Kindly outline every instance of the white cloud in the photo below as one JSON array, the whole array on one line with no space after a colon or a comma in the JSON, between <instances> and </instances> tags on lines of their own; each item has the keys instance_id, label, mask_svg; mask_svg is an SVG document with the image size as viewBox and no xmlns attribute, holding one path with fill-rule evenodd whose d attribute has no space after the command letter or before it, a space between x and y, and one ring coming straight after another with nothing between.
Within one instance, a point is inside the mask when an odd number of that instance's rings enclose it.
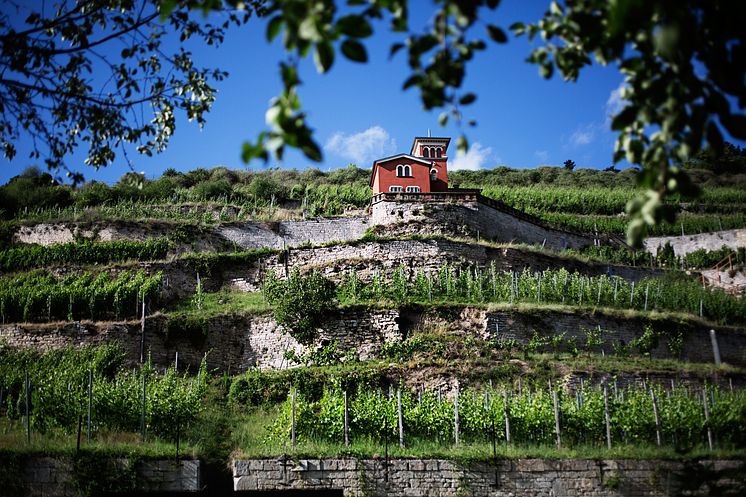
<instances>
[{"instance_id":1,"label":"white cloud","mask_svg":"<svg viewBox=\"0 0 746 497\"><path fill-rule=\"evenodd\" d=\"M575 147L585 146L593 142L595 138L596 134L596 127L594 124L590 124L583 127L579 127L574 131L569 140L571 145Z\"/></svg>"},{"instance_id":2,"label":"white cloud","mask_svg":"<svg viewBox=\"0 0 746 497\"><path fill-rule=\"evenodd\" d=\"M396 143L386 130L379 126L373 126L362 132L348 135L342 132L336 132L329 138L324 146L325 151L351 161L362 167L366 167L368 163L396 152Z\"/></svg>"},{"instance_id":3,"label":"white cloud","mask_svg":"<svg viewBox=\"0 0 746 497\"><path fill-rule=\"evenodd\" d=\"M549 153L545 150L537 150L535 151L534 152L534 156L537 161L541 163L547 163L549 159Z\"/></svg>"},{"instance_id":4,"label":"white cloud","mask_svg":"<svg viewBox=\"0 0 746 497\"><path fill-rule=\"evenodd\" d=\"M449 165L449 170L476 170L482 168L484 164L490 157L492 153L492 147L483 147L479 142L475 142L470 146L468 151L465 153L458 151L454 160Z\"/></svg>"},{"instance_id":5,"label":"white cloud","mask_svg":"<svg viewBox=\"0 0 746 497\"><path fill-rule=\"evenodd\" d=\"M622 94L628 86L623 82L609 94L605 107L605 111L607 123L610 121L611 117L618 113L627 105L627 101L624 100Z\"/></svg>"}]
</instances>

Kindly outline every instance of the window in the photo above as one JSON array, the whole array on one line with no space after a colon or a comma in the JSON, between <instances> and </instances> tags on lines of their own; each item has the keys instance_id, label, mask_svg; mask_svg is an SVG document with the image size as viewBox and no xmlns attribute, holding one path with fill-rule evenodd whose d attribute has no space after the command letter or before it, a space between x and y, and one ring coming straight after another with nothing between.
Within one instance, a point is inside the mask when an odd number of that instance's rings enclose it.
<instances>
[{"instance_id":1,"label":"window","mask_svg":"<svg viewBox=\"0 0 746 497\"><path fill-rule=\"evenodd\" d=\"M409 165L405 165L404 168L404 176L409 177L413 176L412 175L411 172L411 168Z\"/></svg>"},{"instance_id":2,"label":"window","mask_svg":"<svg viewBox=\"0 0 746 497\"><path fill-rule=\"evenodd\" d=\"M390 186L389 188L389 192L398 193L398 192L402 192L403 190L402 186Z\"/></svg>"},{"instance_id":3,"label":"window","mask_svg":"<svg viewBox=\"0 0 746 497\"><path fill-rule=\"evenodd\" d=\"M422 147L422 153L423 157L429 158L429 149L426 147Z\"/></svg>"},{"instance_id":4,"label":"window","mask_svg":"<svg viewBox=\"0 0 746 497\"><path fill-rule=\"evenodd\" d=\"M433 182L437 180L437 170L435 169L431 169L430 172L430 180L433 181Z\"/></svg>"},{"instance_id":5,"label":"window","mask_svg":"<svg viewBox=\"0 0 746 497\"><path fill-rule=\"evenodd\" d=\"M441 158L442 156L442 150L440 147L436 149L436 152L437 158Z\"/></svg>"},{"instance_id":6,"label":"window","mask_svg":"<svg viewBox=\"0 0 746 497\"><path fill-rule=\"evenodd\" d=\"M400 177L405 176L404 171L404 167L401 165L397 165L396 169L396 173L398 177Z\"/></svg>"},{"instance_id":7,"label":"window","mask_svg":"<svg viewBox=\"0 0 746 497\"><path fill-rule=\"evenodd\" d=\"M411 193L419 193L421 190L419 186L407 186L406 188L406 192Z\"/></svg>"},{"instance_id":8,"label":"window","mask_svg":"<svg viewBox=\"0 0 746 497\"><path fill-rule=\"evenodd\" d=\"M396 169L396 173L397 177L411 177L412 175L411 170L411 166L409 165L397 165Z\"/></svg>"}]
</instances>

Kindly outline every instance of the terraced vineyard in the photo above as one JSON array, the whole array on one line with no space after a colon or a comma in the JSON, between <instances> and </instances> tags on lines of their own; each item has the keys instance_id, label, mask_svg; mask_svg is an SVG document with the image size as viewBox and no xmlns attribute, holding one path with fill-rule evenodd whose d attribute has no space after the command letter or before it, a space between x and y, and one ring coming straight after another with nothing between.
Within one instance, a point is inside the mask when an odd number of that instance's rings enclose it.
<instances>
[{"instance_id":1,"label":"terraced vineyard","mask_svg":"<svg viewBox=\"0 0 746 497\"><path fill-rule=\"evenodd\" d=\"M743 272L744 248L718 247L677 253L669 247L652 254L616 246L594 246L557 253L536 245L496 243L468 230L452 233L370 225L365 210L370 199L367 171L352 167L331 172L197 170L184 174L171 170L155 181L130 176L111 186L91 182L75 192L33 171L0 188L4 216L0 254L0 411L3 427L0 449L71 451L82 432L85 445L117 439L125 450L146 446L163 455L186 449L202 457L225 461L229 456L380 455L384 450L408 457L442 456L480 460L503 456L743 457L746 416L746 300L720 288L704 287L698 271L728 259L732 278ZM552 224L590 234L624 232L626 202L637 192L630 172L549 170L454 172L452 180ZM693 175L704 191L699 198L669 200L677 221L653 228L653 234L676 235L746 228L746 195L741 175L732 174L729 181L695 168ZM712 341L719 345L718 365Z\"/></svg>"}]
</instances>

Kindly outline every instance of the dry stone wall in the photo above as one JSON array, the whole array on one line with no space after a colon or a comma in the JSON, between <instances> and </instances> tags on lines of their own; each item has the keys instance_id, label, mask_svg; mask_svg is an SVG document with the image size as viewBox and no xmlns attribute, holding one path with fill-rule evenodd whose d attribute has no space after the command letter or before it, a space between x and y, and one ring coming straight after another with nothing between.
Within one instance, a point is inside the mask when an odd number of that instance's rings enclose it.
<instances>
[{"instance_id":1,"label":"dry stone wall","mask_svg":"<svg viewBox=\"0 0 746 497\"><path fill-rule=\"evenodd\" d=\"M361 308L347 308L330 317L322 326L316 343L306 348L281 329L269 314L249 315L222 315L209 319L205 336L167 336L165 316L156 315L146 319L145 352L154 364L164 367L173 363L178 351L180 367L197 368L206 354L208 367L223 371L240 372L251 368L280 369L294 366L284 356L290 349L299 355L335 341L341 353L353 352L362 360L378 357L381 346L392 341L405 339L411 334L423 329L438 329L483 340L513 340L521 344L527 344L535 333L544 336L564 335L564 341L575 337L579 346L583 346L587 338L586 330L601 328L603 344L596 352L615 353L614 345L626 344L643 335L646 325L660 333L657 346L651 352L652 357L673 358L695 362L713 362L713 357L708 325L695 320L676 321L659 317L655 314L624 316L588 309L575 312L550 309L523 310L511 307L489 310L470 307L450 309L446 311L427 311L414 307L402 309L368 310ZM61 347L119 343L131 363L139 362L141 334L139 321L113 323L72 322L68 323L0 325L0 342L13 347L47 350ZM714 326L723 362L741 366L746 365L746 329ZM682 339L681 350L677 357L668 339L680 335Z\"/></svg>"},{"instance_id":2,"label":"dry stone wall","mask_svg":"<svg viewBox=\"0 0 746 497\"><path fill-rule=\"evenodd\" d=\"M714 488L738 496L744 489L744 472L746 468L743 461L701 461L685 462L618 460L556 460L534 459L501 460L489 463L460 464L454 461L433 459L419 460L393 459L301 459L297 460L258 459L233 461L234 491L268 491L294 489L336 490L346 497L371 496L438 497L488 496L493 497L617 497L661 497L675 495L708 496Z\"/></svg>"},{"instance_id":3,"label":"dry stone wall","mask_svg":"<svg viewBox=\"0 0 746 497\"><path fill-rule=\"evenodd\" d=\"M74 469L73 461L67 458L43 457L30 457L24 461L19 475L9 475L13 480L13 486L27 497L72 497L79 494L73 481ZM202 489L201 464L199 460L154 460L137 462L135 469L135 490L139 492L195 492ZM126 459L112 459L110 463L120 469L125 469L134 463ZM98 475L102 479L108 475Z\"/></svg>"},{"instance_id":4,"label":"dry stone wall","mask_svg":"<svg viewBox=\"0 0 746 497\"><path fill-rule=\"evenodd\" d=\"M667 243L670 243L676 255L681 256L700 249L711 250L718 250L725 246L734 249L741 247L746 247L746 229L736 229L715 232L680 236L656 237L649 237L644 242L645 249L650 252L655 253Z\"/></svg>"},{"instance_id":5,"label":"dry stone wall","mask_svg":"<svg viewBox=\"0 0 746 497\"><path fill-rule=\"evenodd\" d=\"M406 223L408 227L420 227L426 231L421 234L432 233L467 234L505 243L511 242L543 245L547 248L558 250L569 248L579 248L593 244L593 238L569 232L550 228L531 221L528 217L520 218L510 213L502 211L476 199L469 201L453 202L443 201L431 202L379 201L371 206L371 221L373 225L393 225Z\"/></svg>"}]
</instances>

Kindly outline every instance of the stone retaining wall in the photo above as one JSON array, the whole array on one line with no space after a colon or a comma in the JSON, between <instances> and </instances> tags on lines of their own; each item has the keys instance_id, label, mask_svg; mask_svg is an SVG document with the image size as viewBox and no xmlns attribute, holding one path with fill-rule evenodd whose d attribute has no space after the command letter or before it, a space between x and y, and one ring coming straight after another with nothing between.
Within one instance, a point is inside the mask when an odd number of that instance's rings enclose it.
<instances>
[{"instance_id":1,"label":"stone retaining wall","mask_svg":"<svg viewBox=\"0 0 746 497\"><path fill-rule=\"evenodd\" d=\"M329 343L336 342L341 353L352 352L362 360L377 358L381 345L394 340L401 340L420 330L437 329L483 340L513 340L522 344L528 343L535 332L542 336L564 335L562 350L566 349L568 340L574 336L582 349L587 339L587 331L601 327L603 344L596 353L616 354L614 345L627 344L641 336L648 325L660 334L657 346L650 353L651 357L677 359L695 362L714 362L708 327L695 319L678 321L662 318L656 314L624 316L587 308L560 310L550 308L525 310L508 306L491 310L470 307L428 311L413 307L404 309L370 310L363 308L349 308L338 311L322 325L317 343L305 348L280 328L269 314L249 315L220 315L210 319L206 336L168 336L165 331L166 318L160 314L146 318L145 353L155 364L162 367L172 364L178 351L180 366L196 369L206 354L208 367L231 372L241 372L250 368L281 369L294 366L285 359L286 352L291 350L300 355ZM29 324L12 324L0 326L0 341L10 346L45 350L67 346L82 346L117 342L123 347L128 361L135 363L139 362L140 339L140 323L136 321L99 323L85 322ZM746 365L746 329L731 327L715 327L723 362L738 365ZM675 358L669 339L680 335L682 339L681 354Z\"/></svg>"},{"instance_id":2,"label":"stone retaining wall","mask_svg":"<svg viewBox=\"0 0 746 497\"><path fill-rule=\"evenodd\" d=\"M234 490L239 491L268 491L294 489L337 490L346 497L369 496L439 497L493 496L498 497L617 497L659 497L675 495L708 496L714 488L732 495L743 495L746 467L743 461L703 461L685 462L620 460L554 460L534 459L500 460L495 463L462 464L446 460L410 460L304 459L294 460L261 459L257 460L234 460L233 465Z\"/></svg>"},{"instance_id":3,"label":"stone retaining wall","mask_svg":"<svg viewBox=\"0 0 746 497\"><path fill-rule=\"evenodd\" d=\"M725 246L735 250L740 247L746 247L746 229L736 229L715 232L680 236L654 237L650 237L644 240L644 246L646 250L655 253L667 243L670 243L676 255L681 256L699 249L713 250L718 250Z\"/></svg>"},{"instance_id":4,"label":"stone retaining wall","mask_svg":"<svg viewBox=\"0 0 746 497\"><path fill-rule=\"evenodd\" d=\"M431 233L464 234L505 243L513 242L517 243L540 244L552 250L560 250L568 248L579 248L593 244L592 237L555 229L517 217L478 200L453 202L445 201L420 202L414 201L387 201L383 200L373 204L371 210L371 225L392 225L405 223L408 230L420 226L425 230L422 234Z\"/></svg>"},{"instance_id":5,"label":"stone retaining wall","mask_svg":"<svg viewBox=\"0 0 746 497\"><path fill-rule=\"evenodd\" d=\"M71 497L78 494L73 480L74 470L74 462L68 458L44 457L30 457L23 462L20 475L8 475L14 479L14 485L21 495L29 497ZM202 489L201 472L201 462L197 460L153 460L137 462L135 469L135 490L142 492L196 492ZM108 462L117 469L112 471L112 475L96 475L98 482L107 477L114 477L114 473L128 468L132 462L126 459L114 459ZM116 483L126 485L125 481Z\"/></svg>"}]
</instances>

